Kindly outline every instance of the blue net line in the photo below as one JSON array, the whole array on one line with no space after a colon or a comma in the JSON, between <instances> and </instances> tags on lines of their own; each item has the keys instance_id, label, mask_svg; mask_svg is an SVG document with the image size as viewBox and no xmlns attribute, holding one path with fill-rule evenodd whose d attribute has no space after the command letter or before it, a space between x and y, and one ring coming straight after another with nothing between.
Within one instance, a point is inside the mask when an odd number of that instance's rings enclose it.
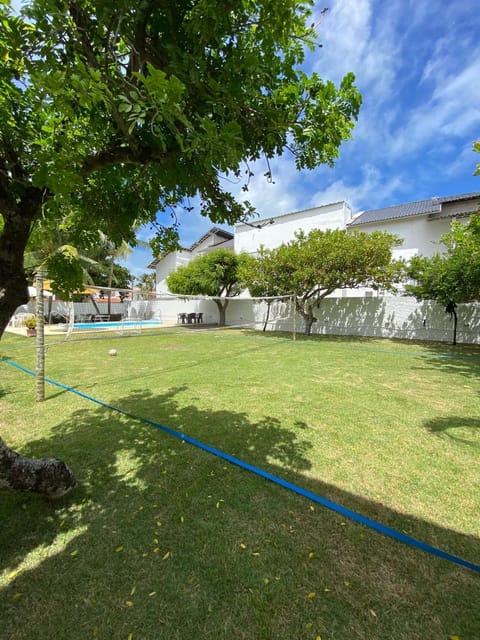
<instances>
[{"instance_id":1,"label":"blue net line","mask_svg":"<svg viewBox=\"0 0 480 640\"><path fill-rule=\"evenodd\" d=\"M132 413L84 393L74 388L45 377L45 381L52 385L67 391L96 404L153 427L182 441L190 444L217 457L270 481L290 491L308 499L371 529L410 546L441 558L479 573L480 565L476 564L444 551L392 528L377 522L345 507L268 472L187 435L160 424L154 421ZM36 377L35 372L6 358L2 358L1 361L27 374Z\"/></svg>"}]
</instances>

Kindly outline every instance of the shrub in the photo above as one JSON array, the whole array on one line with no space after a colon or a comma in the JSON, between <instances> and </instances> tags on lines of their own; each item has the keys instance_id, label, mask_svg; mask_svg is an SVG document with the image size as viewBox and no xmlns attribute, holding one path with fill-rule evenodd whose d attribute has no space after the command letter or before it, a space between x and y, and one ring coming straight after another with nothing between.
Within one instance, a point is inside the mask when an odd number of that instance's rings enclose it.
<instances>
[{"instance_id":1,"label":"shrub","mask_svg":"<svg viewBox=\"0 0 480 640\"><path fill-rule=\"evenodd\" d=\"M29 329L33 329L36 328L37 321L35 316L33 316L28 318L27 318L24 323L25 327Z\"/></svg>"}]
</instances>

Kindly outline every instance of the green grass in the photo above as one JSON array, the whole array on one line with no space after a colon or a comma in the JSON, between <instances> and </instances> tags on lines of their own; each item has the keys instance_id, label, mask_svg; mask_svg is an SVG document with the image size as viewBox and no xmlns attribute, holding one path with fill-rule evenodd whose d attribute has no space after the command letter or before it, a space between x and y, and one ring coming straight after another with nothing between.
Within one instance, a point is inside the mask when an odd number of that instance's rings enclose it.
<instances>
[{"instance_id":1,"label":"green grass","mask_svg":"<svg viewBox=\"0 0 480 640\"><path fill-rule=\"evenodd\" d=\"M439 640L480 638L480 575L384 537L286 490L129 417L111 411L49 384L45 403L35 403L35 379L3 363L0 367L0 430L7 443L28 456L62 458L73 468L80 484L72 495L54 504L37 495L0 493L0 638L6 640L55 639L168 640L193 638L279 640ZM47 352L47 376L130 412L187 434L364 515L473 562L480 563L480 394L480 348L366 339L322 338L292 340L279 334L162 331L126 338L115 337L52 343ZM7 334L0 345L3 355L31 369L36 365L32 340ZM117 357L108 357L110 347L118 349Z\"/></svg>"}]
</instances>

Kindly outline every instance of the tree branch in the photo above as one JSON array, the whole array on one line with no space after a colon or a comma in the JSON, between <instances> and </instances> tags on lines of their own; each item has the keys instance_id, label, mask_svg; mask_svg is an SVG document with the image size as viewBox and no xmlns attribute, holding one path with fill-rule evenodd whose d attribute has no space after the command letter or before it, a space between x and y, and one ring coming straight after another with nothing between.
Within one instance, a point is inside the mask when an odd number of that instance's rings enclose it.
<instances>
[{"instance_id":1,"label":"tree branch","mask_svg":"<svg viewBox=\"0 0 480 640\"><path fill-rule=\"evenodd\" d=\"M95 33L92 25L88 24L88 20L75 0L71 0L69 4L69 10L77 31L79 39L73 41L73 46L80 55L85 57L88 64L93 68L102 72L102 78L106 85L109 86L109 76L102 71L97 58L97 53L93 44L87 36L88 33ZM118 126L124 137L133 148L135 145L135 139L130 135L128 124L121 115L114 101L109 94L110 104L113 118Z\"/></svg>"},{"instance_id":2,"label":"tree branch","mask_svg":"<svg viewBox=\"0 0 480 640\"><path fill-rule=\"evenodd\" d=\"M135 21L135 30L132 45L132 49L128 66L128 75L132 75L136 71L142 71L145 64L149 61L154 63L157 68L164 69L167 65L167 60L160 59L157 48L148 47L147 38L147 28L149 19L155 9L162 9L166 10L169 4L164 0L142 0L139 5L136 11L137 17ZM147 48L150 50L147 55Z\"/></svg>"},{"instance_id":3,"label":"tree branch","mask_svg":"<svg viewBox=\"0 0 480 640\"><path fill-rule=\"evenodd\" d=\"M163 163L174 152L165 152L157 149L143 148L134 150L128 147L117 145L113 145L108 148L97 153L85 159L81 171L82 175L85 176L96 170L108 167L114 164L119 163L142 165L157 163Z\"/></svg>"}]
</instances>

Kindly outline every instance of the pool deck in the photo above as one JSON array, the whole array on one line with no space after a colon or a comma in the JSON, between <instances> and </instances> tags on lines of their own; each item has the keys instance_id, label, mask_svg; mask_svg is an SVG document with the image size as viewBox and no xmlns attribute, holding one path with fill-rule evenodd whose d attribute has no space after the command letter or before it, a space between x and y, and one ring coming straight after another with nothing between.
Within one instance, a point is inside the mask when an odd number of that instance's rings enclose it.
<instances>
[{"instance_id":1,"label":"pool deck","mask_svg":"<svg viewBox=\"0 0 480 640\"><path fill-rule=\"evenodd\" d=\"M26 327L18 327L6 326L5 332L23 336L27 337L26 336ZM61 331L55 328L55 325L45 325L44 330L44 335L60 335L66 333L63 331Z\"/></svg>"}]
</instances>

